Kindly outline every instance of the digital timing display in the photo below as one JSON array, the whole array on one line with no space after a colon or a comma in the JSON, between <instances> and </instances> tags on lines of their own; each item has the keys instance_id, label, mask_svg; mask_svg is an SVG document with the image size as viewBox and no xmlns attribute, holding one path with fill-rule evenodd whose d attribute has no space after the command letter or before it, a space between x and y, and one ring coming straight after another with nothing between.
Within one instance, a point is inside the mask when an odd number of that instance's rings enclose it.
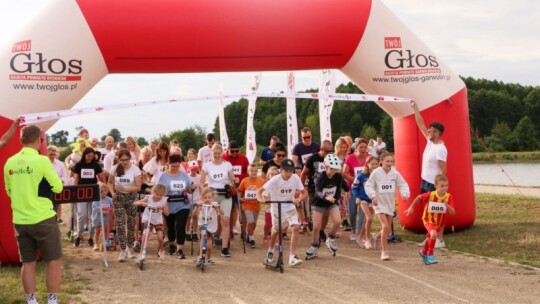
<instances>
[{"instance_id":1,"label":"digital timing display","mask_svg":"<svg viewBox=\"0 0 540 304\"><path fill-rule=\"evenodd\" d=\"M90 184L88 185L84 185L64 186L62 192L58 193L53 193L52 198L53 203L56 204L70 203L79 202L85 202L100 201L100 195L99 186L96 184Z\"/></svg>"}]
</instances>

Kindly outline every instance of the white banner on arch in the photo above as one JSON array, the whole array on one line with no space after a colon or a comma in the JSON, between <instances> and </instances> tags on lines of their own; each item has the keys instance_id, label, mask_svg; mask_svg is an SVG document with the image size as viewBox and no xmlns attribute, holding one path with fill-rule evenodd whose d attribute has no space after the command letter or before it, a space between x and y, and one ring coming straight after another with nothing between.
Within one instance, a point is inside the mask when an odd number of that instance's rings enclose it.
<instances>
[{"instance_id":1,"label":"white banner on arch","mask_svg":"<svg viewBox=\"0 0 540 304\"><path fill-rule=\"evenodd\" d=\"M224 150L228 149L229 140L228 137L226 127L224 112L224 102L223 85L223 81L220 86L219 98L218 102L219 114L220 138L221 143Z\"/></svg>"},{"instance_id":2,"label":"white banner on arch","mask_svg":"<svg viewBox=\"0 0 540 304\"><path fill-rule=\"evenodd\" d=\"M331 126L331 121L330 121L334 100L331 96L335 93L335 80L336 78L334 70L322 70L320 81L319 90L319 107L320 129L320 141L328 140L332 141Z\"/></svg>"},{"instance_id":3,"label":"white banner on arch","mask_svg":"<svg viewBox=\"0 0 540 304\"><path fill-rule=\"evenodd\" d=\"M262 74L260 71L259 73L255 74L253 80L253 84L251 88L251 93L248 98L247 124L246 141L246 157L251 164L255 158L257 153L256 134L253 124L254 117L256 106L256 100Z\"/></svg>"},{"instance_id":4,"label":"white banner on arch","mask_svg":"<svg viewBox=\"0 0 540 304\"><path fill-rule=\"evenodd\" d=\"M291 158L292 156L292 150L294 146L298 143L298 130L296 110L296 99L294 95L295 93L295 79L294 72L290 71L287 74L287 83L286 104L287 126L287 137L288 157Z\"/></svg>"}]
</instances>

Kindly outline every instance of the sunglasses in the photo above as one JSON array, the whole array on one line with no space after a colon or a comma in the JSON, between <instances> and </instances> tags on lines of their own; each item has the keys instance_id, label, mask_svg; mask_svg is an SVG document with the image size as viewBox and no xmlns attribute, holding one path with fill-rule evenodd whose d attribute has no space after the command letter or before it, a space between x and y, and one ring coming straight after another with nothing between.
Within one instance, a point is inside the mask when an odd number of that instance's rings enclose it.
<instances>
[{"instance_id":1,"label":"sunglasses","mask_svg":"<svg viewBox=\"0 0 540 304\"><path fill-rule=\"evenodd\" d=\"M306 140L307 139L311 139L311 136L304 136L306 137L301 137Z\"/></svg>"},{"instance_id":2,"label":"sunglasses","mask_svg":"<svg viewBox=\"0 0 540 304\"><path fill-rule=\"evenodd\" d=\"M240 151L237 149L230 149L229 152L233 153L237 153Z\"/></svg>"},{"instance_id":3,"label":"sunglasses","mask_svg":"<svg viewBox=\"0 0 540 304\"><path fill-rule=\"evenodd\" d=\"M286 156L286 154L276 154L276 157L282 158Z\"/></svg>"}]
</instances>

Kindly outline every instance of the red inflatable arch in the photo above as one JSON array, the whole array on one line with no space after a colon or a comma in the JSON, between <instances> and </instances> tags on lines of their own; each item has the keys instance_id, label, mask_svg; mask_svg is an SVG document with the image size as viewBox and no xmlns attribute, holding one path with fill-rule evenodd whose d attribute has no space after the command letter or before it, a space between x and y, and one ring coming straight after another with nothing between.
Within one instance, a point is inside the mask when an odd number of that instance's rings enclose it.
<instances>
[{"instance_id":1,"label":"red inflatable arch","mask_svg":"<svg viewBox=\"0 0 540 304\"><path fill-rule=\"evenodd\" d=\"M108 73L149 73L339 69L367 93L408 97L416 100L426 121L439 120L447 127L443 137L449 151L448 169L451 191L455 197L457 216L449 218L448 227L465 228L475 221L475 209L466 86L463 82L426 46L378 0L348 0L344 1L298 0L261 2L248 0L232 1L213 0L201 1L182 0L170 1L154 1L56 0L9 45L0 51L0 133L5 132L13 120L21 114L70 108ZM410 105L378 102L381 107L394 118L396 166L409 183L414 197L419 191L421 158L426 141L417 129ZM11 219L10 202L2 185L0 200L0 261L13 263L19 260ZM423 230L419 213L406 217L403 213L410 201L400 204L400 221L408 229ZM16 136L1 153L0 165L20 148ZM42 123L41 127L45 130L53 123Z\"/></svg>"}]
</instances>

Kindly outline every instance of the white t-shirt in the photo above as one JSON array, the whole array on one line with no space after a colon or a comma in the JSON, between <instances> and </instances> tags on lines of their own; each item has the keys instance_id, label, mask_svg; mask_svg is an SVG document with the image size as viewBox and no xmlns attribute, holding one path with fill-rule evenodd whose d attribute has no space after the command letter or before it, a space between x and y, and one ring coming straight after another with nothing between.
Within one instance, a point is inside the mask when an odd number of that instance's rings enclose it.
<instances>
[{"instance_id":1,"label":"white t-shirt","mask_svg":"<svg viewBox=\"0 0 540 304\"><path fill-rule=\"evenodd\" d=\"M111 152L106 155L103 161L104 169L104 171L109 172L110 172L111 169L113 165L116 154L113 152Z\"/></svg>"},{"instance_id":2,"label":"white t-shirt","mask_svg":"<svg viewBox=\"0 0 540 304\"><path fill-rule=\"evenodd\" d=\"M284 180L280 173L272 178L263 185L264 192L268 193L272 201L290 201L292 202L297 191L302 191L304 187L299 176L294 173L288 180ZM282 204L281 207L282 215L291 210L296 210L294 204ZM275 203L270 203L272 214L277 215L278 207Z\"/></svg>"},{"instance_id":3,"label":"white t-shirt","mask_svg":"<svg viewBox=\"0 0 540 304\"><path fill-rule=\"evenodd\" d=\"M143 170L151 175L152 175L151 183L154 184L158 181L160 175L164 172L165 168L165 166L160 163L159 164L155 157L153 157L149 162L144 165Z\"/></svg>"},{"instance_id":4,"label":"white t-shirt","mask_svg":"<svg viewBox=\"0 0 540 304\"><path fill-rule=\"evenodd\" d=\"M116 165L111 168L110 174L114 176L115 180L115 184L119 184L125 187L133 187L135 184L135 179L136 177L141 175L141 171L140 170L137 166L133 165L131 165L129 169L125 171L123 176L116 176L115 173L118 166L119 165ZM127 192L117 191L118 192L126 193Z\"/></svg>"},{"instance_id":5,"label":"white t-shirt","mask_svg":"<svg viewBox=\"0 0 540 304\"><path fill-rule=\"evenodd\" d=\"M98 151L101 153L101 157L99 161L100 164L104 164L105 157L110 153L114 151L110 150L109 150L105 148L102 148Z\"/></svg>"},{"instance_id":6,"label":"white t-shirt","mask_svg":"<svg viewBox=\"0 0 540 304\"><path fill-rule=\"evenodd\" d=\"M215 233L217 231L218 227L218 215L216 211L212 206L213 205L218 203L212 201L212 205L208 205L204 204L203 205L199 207L198 216L198 223L199 227L203 225L204 225L206 219L207 227L207 232L211 233Z\"/></svg>"},{"instance_id":7,"label":"white t-shirt","mask_svg":"<svg viewBox=\"0 0 540 304\"><path fill-rule=\"evenodd\" d=\"M212 153L211 148L207 145L199 149L198 154L197 160L202 162L203 165L208 162L211 162L212 160Z\"/></svg>"},{"instance_id":8,"label":"white t-shirt","mask_svg":"<svg viewBox=\"0 0 540 304\"><path fill-rule=\"evenodd\" d=\"M443 142L436 144L428 140L427 144L424 151L422 161L422 168L421 175L422 179L434 185L434 180L436 175L442 173L437 161L442 161L447 162L447 150Z\"/></svg>"},{"instance_id":9,"label":"white t-shirt","mask_svg":"<svg viewBox=\"0 0 540 304\"><path fill-rule=\"evenodd\" d=\"M216 165L211 162L208 162L203 165L202 170L206 172L207 178L208 186L217 189L223 189L226 184L230 184L235 181L229 181L229 172L231 172L233 168L230 162L222 161L221 165Z\"/></svg>"},{"instance_id":10,"label":"white t-shirt","mask_svg":"<svg viewBox=\"0 0 540 304\"><path fill-rule=\"evenodd\" d=\"M148 222L148 219L150 211L149 211L148 207L157 208L157 207L164 206L167 204L167 198L169 197L163 197L158 201L154 201L154 196L152 195L148 195L148 201L147 199L148 205L145 209L142 216L142 222ZM162 212L161 210L157 212L153 210L150 220L150 224L155 225L159 225L163 224L163 219Z\"/></svg>"},{"instance_id":11,"label":"white t-shirt","mask_svg":"<svg viewBox=\"0 0 540 304\"><path fill-rule=\"evenodd\" d=\"M67 172L65 164L57 159L53 159L55 160L52 163L52 165L55 171L64 184L68 181Z\"/></svg>"},{"instance_id":12,"label":"white t-shirt","mask_svg":"<svg viewBox=\"0 0 540 304\"><path fill-rule=\"evenodd\" d=\"M382 142L379 144L376 142L374 146L375 146L376 151L381 151L381 150L386 148L386 143L384 142ZM380 152L376 154L372 154L372 155L376 155L380 154Z\"/></svg>"}]
</instances>

